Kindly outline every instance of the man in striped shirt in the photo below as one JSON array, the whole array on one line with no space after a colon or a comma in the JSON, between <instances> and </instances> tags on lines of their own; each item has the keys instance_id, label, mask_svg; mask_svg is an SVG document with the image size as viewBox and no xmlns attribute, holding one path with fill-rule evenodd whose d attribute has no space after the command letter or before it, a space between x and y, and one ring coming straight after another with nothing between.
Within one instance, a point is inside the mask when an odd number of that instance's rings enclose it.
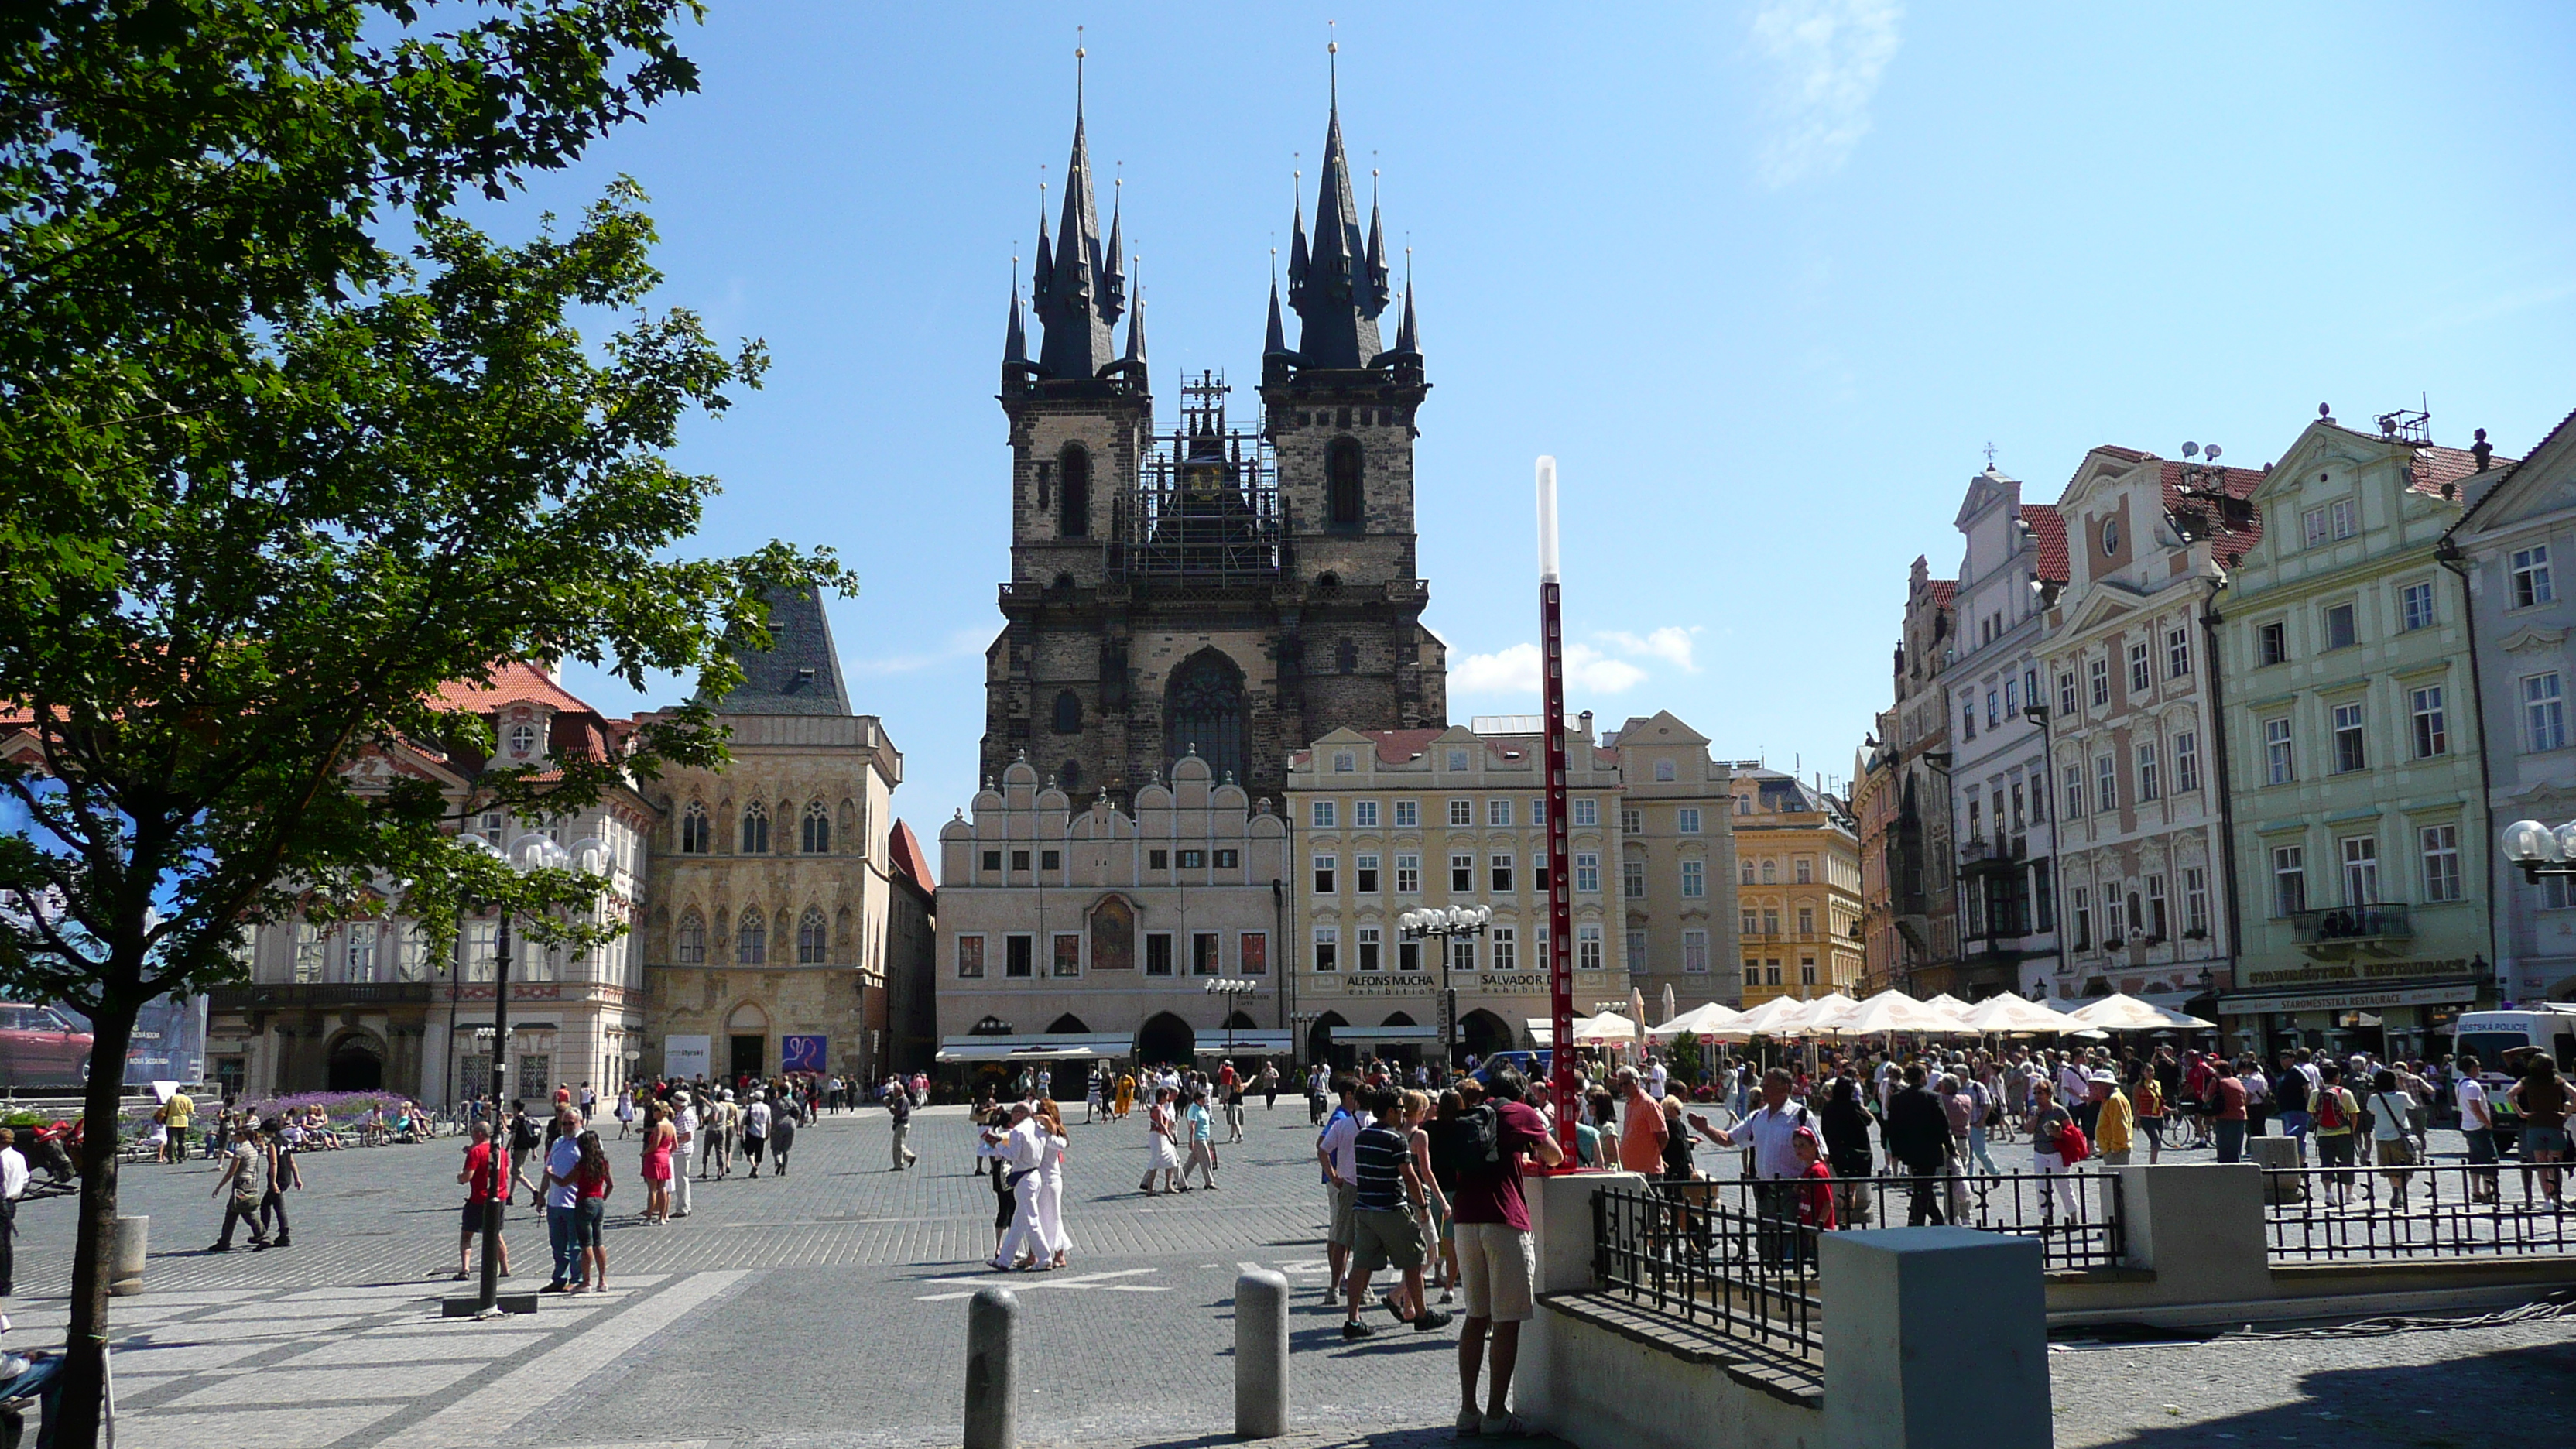
<instances>
[{"instance_id":1,"label":"man in striped shirt","mask_svg":"<svg viewBox=\"0 0 2576 1449\"><path fill-rule=\"evenodd\" d=\"M1383 1086L1369 1089L1364 1100L1372 1119L1357 1132L1353 1147L1357 1175L1353 1207L1353 1250L1347 1290L1347 1316L1342 1332L1345 1339L1366 1338L1373 1330L1360 1318L1372 1272L1390 1263L1404 1274L1404 1300L1418 1310L1411 1322L1418 1332L1438 1328L1452 1321L1449 1314L1427 1308L1423 1294L1425 1247L1416 1215L1427 1199L1427 1190L1413 1160L1404 1131L1388 1123L1396 1118L1398 1099L1395 1090Z\"/></svg>"}]
</instances>

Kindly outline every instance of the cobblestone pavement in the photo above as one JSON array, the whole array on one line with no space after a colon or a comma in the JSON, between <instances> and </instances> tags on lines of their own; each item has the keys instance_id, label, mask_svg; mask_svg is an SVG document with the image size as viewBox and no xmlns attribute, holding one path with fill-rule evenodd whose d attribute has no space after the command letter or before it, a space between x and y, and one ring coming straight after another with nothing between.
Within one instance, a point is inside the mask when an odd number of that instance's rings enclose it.
<instances>
[{"instance_id":1,"label":"cobblestone pavement","mask_svg":"<svg viewBox=\"0 0 2576 1449\"><path fill-rule=\"evenodd\" d=\"M993 1202L961 1112L934 1108L916 1121L914 1172L887 1172L888 1133L878 1113L828 1117L801 1135L789 1177L699 1183L692 1217L661 1229L635 1223L634 1143L610 1142L621 1172L609 1237L610 1295L543 1299L537 1315L481 1325L436 1316L455 1263L458 1142L308 1155L306 1189L293 1195L294 1247L262 1253L206 1254L220 1216L207 1166L128 1168L123 1207L153 1218L147 1294L115 1303L121 1442L128 1449L512 1446L543 1449L882 1449L957 1441L962 1399L964 1298L986 1282ZM1220 1192L1145 1199L1132 1190L1143 1161L1143 1124L1073 1125L1066 1210L1078 1247L1070 1272L1008 1278L1023 1300L1022 1434L1030 1443L1194 1449L1230 1437L1231 1282L1245 1264L1281 1268L1299 1288L1292 1323L1292 1449L1411 1449L1445 1435L1454 1392L1454 1330L1415 1335L1376 1313L1377 1338L1346 1345L1323 1295L1322 1215L1303 1110L1251 1111L1249 1142L1225 1149ZM2073 1349L2053 1355L2061 1444L2089 1445L2168 1435L2428 1445L2454 1433L2461 1386L2487 1421L2530 1404L2533 1422L2564 1428L2576 1334L2553 1324L2336 1341L2278 1340ZM59 1342L72 1218L69 1199L23 1207L13 1347ZM509 1226L522 1288L545 1271L543 1227L522 1208ZM1962 1343L1974 1343L1973 1308L1963 1308ZM1732 1159L1710 1152L1707 1170L1732 1173Z\"/></svg>"}]
</instances>

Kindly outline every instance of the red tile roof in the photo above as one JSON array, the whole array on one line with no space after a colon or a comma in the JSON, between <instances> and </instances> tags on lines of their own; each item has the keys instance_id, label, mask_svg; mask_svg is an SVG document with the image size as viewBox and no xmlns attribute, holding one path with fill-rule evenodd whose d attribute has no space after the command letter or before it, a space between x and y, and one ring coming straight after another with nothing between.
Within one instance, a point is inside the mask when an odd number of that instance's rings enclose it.
<instances>
[{"instance_id":1,"label":"red tile roof","mask_svg":"<svg viewBox=\"0 0 2576 1449\"><path fill-rule=\"evenodd\" d=\"M1930 593L1936 607L1952 607L1957 587L1955 580L1945 579L1936 579L1929 582Z\"/></svg>"},{"instance_id":2,"label":"red tile roof","mask_svg":"<svg viewBox=\"0 0 2576 1449\"><path fill-rule=\"evenodd\" d=\"M935 891L935 882L929 861L918 839L905 821L897 819L890 833L890 852L895 871L909 877L925 892Z\"/></svg>"},{"instance_id":3,"label":"red tile roof","mask_svg":"<svg viewBox=\"0 0 2576 1449\"><path fill-rule=\"evenodd\" d=\"M2223 562L2231 565L2253 547L2262 535L2262 519L2249 502L2234 511L2233 520L2216 518L2208 505L2184 497L2184 465L2176 460L2159 460L2162 503L2167 514L2192 514L2217 531L2211 535L2214 554ZM2220 477L2225 491L2232 500L2248 500L2266 475L2261 469L2224 468ZM2126 453L2130 450L2105 448L2097 451ZM2142 460L2149 455L2138 453L2130 455Z\"/></svg>"},{"instance_id":4,"label":"red tile roof","mask_svg":"<svg viewBox=\"0 0 2576 1449\"><path fill-rule=\"evenodd\" d=\"M595 715L599 712L561 687L541 669L525 662L507 661L492 667L488 684L467 680L452 680L441 686L435 699L442 708L480 713L520 699L534 700L561 711L574 711Z\"/></svg>"},{"instance_id":5,"label":"red tile roof","mask_svg":"<svg viewBox=\"0 0 2576 1449\"><path fill-rule=\"evenodd\" d=\"M1375 732L1363 732L1374 742L1380 764L1400 764L1425 751L1431 742L1448 732L1445 727Z\"/></svg>"},{"instance_id":6,"label":"red tile roof","mask_svg":"<svg viewBox=\"0 0 2576 1449\"><path fill-rule=\"evenodd\" d=\"M2044 581L2063 584L2069 580L2071 567L2064 520L2052 504L2023 504L2018 510L2020 518L2027 524L2037 549L2036 573Z\"/></svg>"}]
</instances>

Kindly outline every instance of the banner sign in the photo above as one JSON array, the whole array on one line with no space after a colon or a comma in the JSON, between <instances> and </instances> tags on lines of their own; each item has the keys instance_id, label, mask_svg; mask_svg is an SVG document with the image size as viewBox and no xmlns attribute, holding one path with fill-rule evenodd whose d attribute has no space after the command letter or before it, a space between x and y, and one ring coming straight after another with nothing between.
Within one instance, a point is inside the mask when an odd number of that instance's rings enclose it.
<instances>
[{"instance_id":1,"label":"banner sign","mask_svg":"<svg viewBox=\"0 0 2576 1449\"><path fill-rule=\"evenodd\" d=\"M706 1074L711 1070L711 1038L706 1035L668 1035L664 1043L664 1076L670 1078L690 1078Z\"/></svg>"}]
</instances>

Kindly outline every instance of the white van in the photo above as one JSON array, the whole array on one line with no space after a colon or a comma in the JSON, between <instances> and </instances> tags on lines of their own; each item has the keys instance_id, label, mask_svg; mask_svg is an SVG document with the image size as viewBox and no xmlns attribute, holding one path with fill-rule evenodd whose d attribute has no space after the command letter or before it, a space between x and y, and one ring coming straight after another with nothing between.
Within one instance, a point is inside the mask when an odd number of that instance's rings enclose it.
<instances>
[{"instance_id":1,"label":"white van","mask_svg":"<svg viewBox=\"0 0 2576 1449\"><path fill-rule=\"evenodd\" d=\"M2463 1012L2454 1022L2454 1052L2475 1054L2480 1064L2480 1077L2492 1087L2510 1081L2504 1070L2508 1051L2530 1047L2550 1054L2565 1073L2576 1056L2576 1003L2549 1002L2505 1010Z\"/></svg>"}]
</instances>

